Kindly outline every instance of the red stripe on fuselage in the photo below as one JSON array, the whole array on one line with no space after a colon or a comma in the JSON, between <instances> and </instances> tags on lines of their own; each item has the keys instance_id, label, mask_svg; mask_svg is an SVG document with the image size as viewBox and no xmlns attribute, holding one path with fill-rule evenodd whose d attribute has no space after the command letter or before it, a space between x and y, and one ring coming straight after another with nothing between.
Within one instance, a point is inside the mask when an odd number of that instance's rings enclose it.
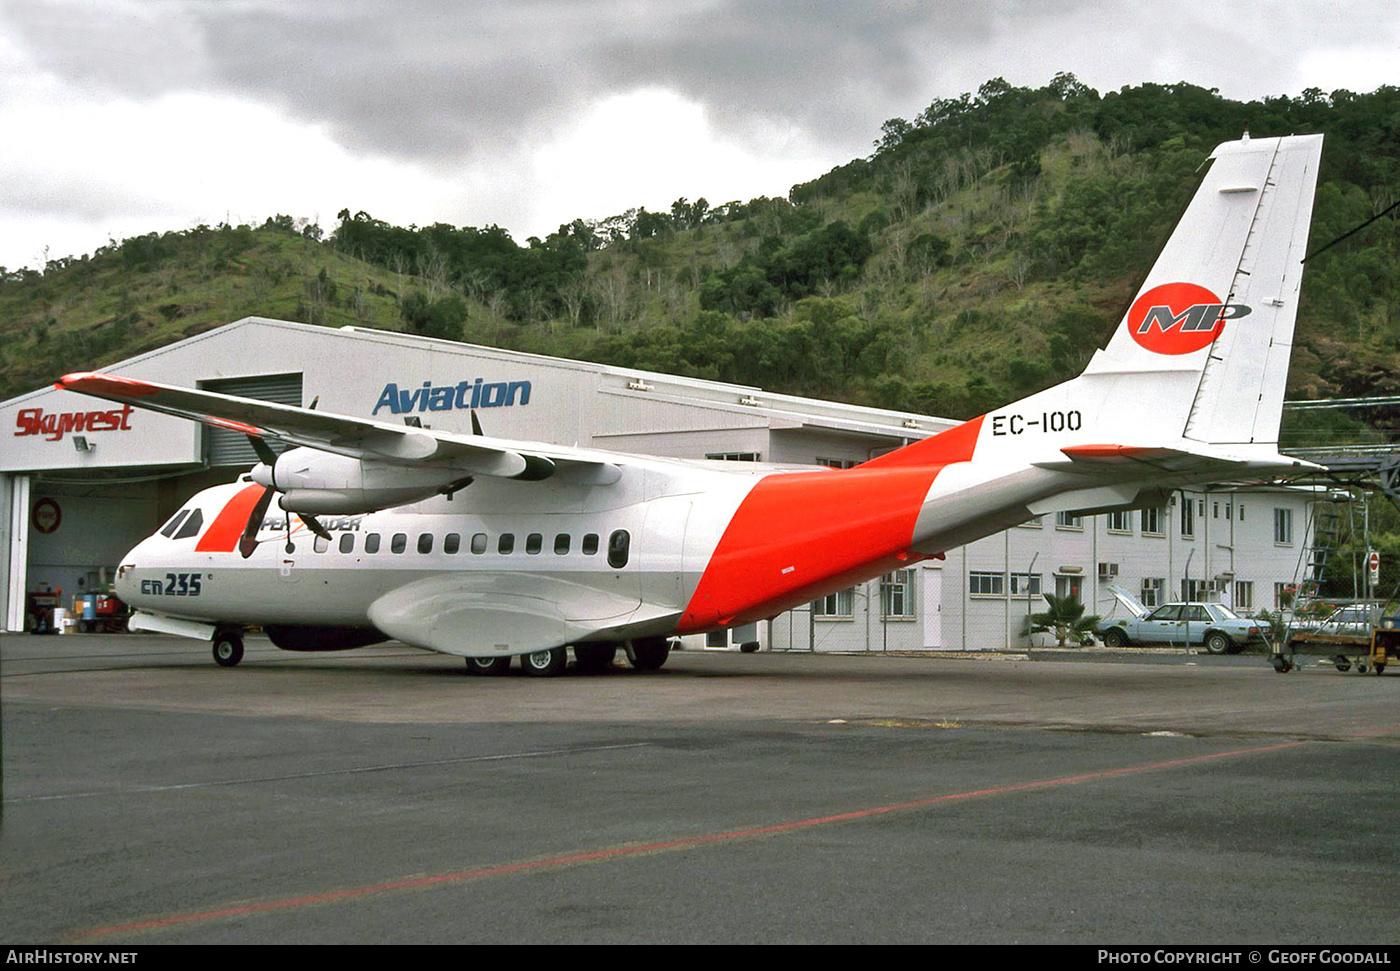
<instances>
[{"instance_id":1,"label":"red stripe on fuselage","mask_svg":"<svg viewBox=\"0 0 1400 971\"><path fill-rule=\"evenodd\" d=\"M689 633L766 618L826 593L897 568L920 557L909 549L917 519L932 483L945 465L971 459L981 422L979 418L851 470L770 475L758 481L739 506L721 538L682 617L677 633ZM902 454L919 449L915 457Z\"/></svg>"},{"instance_id":2,"label":"red stripe on fuselage","mask_svg":"<svg viewBox=\"0 0 1400 971\"><path fill-rule=\"evenodd\" d=\"M232 552L242 535L249 517L264 491L263 485L251 484L242 489L230 499L198 541L195 548L197 552Z\"/></svg>"}]
</instances>

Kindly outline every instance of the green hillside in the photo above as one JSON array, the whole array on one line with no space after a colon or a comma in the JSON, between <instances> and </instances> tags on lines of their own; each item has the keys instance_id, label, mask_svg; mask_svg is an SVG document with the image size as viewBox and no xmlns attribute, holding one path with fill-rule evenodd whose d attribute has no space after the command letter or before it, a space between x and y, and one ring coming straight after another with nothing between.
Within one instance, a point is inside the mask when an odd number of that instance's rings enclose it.
<instances>
[{"instance_id":1,"label":"green hillside","mask_svg":"<svg viewBox=\"0 0 1400 971\"><path fill-rule=\"evenodd\" d=\"M65 371L96 367L252 313L333 326L353 323L758 385L766 388L963 418L1073 375L1115 324L1191 192L1208 148L1248 130L1255 136L1320 131L1327 135L1313 231L1314 248L1350 231L1400 200L1400 90L1318 92L1241 104L1188 84L1143 85L1101 95L1063 74L1041 89L1015 88L998 79L956 99L936 100L914 120L887 120L871 154L793 188L788 198L725 203L680 198L667 213L632 210L607 220L569 222L547 238L519 244L498 227L395 227L347 209L330 237L281 215L256 228L224 226L129 239L86 257L56 260L42 272L4 273L0 291L0 397L39 386ZM1392 211L1309 263L1290 384L1294 397L1400 394L1400 244ZM1400 417L1368 414L1376 430L1339 415L1291 428L1295 442L1323 434L1380 435Z\"/></svg>"}]
</instances>

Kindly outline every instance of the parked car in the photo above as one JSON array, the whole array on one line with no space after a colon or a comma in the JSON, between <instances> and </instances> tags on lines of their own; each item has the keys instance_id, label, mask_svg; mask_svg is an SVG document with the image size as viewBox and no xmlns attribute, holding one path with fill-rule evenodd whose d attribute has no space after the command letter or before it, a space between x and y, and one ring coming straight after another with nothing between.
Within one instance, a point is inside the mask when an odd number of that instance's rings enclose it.
<instances>
[{"instance_id":1,"label":"parked car","mask_svg":"<svg viewBox=\"0 0 1400 971\"><path fill-rule=\"evenodd\" d=\"M1228 607L1217 603L1185 602L1171 603L1149 610L1134 598L1120 594L1118 599L1136 615L1132 617L1101 621L1095 632L1107 646L1188 644L1201 645L1211 654L1238 653L1241 648L1251 642L1264 643L1267 625L1260 621L1240 616Z\"/></svg>"}]
</instances>

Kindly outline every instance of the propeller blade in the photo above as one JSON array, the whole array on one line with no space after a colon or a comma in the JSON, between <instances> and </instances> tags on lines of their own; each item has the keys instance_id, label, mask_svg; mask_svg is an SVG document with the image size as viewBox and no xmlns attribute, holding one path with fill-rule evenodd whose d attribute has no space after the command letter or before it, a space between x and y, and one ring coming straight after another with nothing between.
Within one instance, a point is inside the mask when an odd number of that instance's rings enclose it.
<instances>
[{"instance_id":1,"label":"propeller blade","mask_svg":"<svg viewBox=\"0 0 1400 971\"><path fill-rule=\"evenodd\" d=\"M264 492L255 505L250 515L238 544L239 551L243 558L249 558L257 547L258 543L256 538L274 494L273 490L269 488L264 488Z\"/></svg>"},{"instance_id":2,"label":"propeller blade","mask_svg":"<svg viewBox=\"0 0 1400 971\"><path fill-rule=\"evenodd\" d=\"M330 532L323 526L319 522L314 516L306 513L297 513L298 518L317 536L329 541L332 539Z\"/></svg>"},{"instance_id":3,"label":"propeller blade","mask_svg":"<svg viewBox=\"0 0 1400 971\"><path fill-rule=\"evenodd\" d=\"M257 436L247 435L248 439L259 460L270 467L274 465L278 456L271 448L265 440Z\"/></svg>"}]
</instances>

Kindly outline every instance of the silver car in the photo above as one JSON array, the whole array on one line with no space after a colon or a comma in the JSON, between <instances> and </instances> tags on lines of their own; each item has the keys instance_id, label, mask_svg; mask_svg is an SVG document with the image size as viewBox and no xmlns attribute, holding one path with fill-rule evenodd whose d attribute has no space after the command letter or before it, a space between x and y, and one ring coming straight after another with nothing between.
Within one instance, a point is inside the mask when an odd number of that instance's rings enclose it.
<instances>
[{"instance_id":1,"label":"silver car","mask_svg":"<svg viewBox=\"0 0 1400 971\"><path fill-rule=\"evenodd\" d=\"M1097 628L1098 637L1109 647L1119 647L1131 644L1154 645L1202 645L1209 654L1236 653L1249 642L1264 642L1265 627L1261 622L1240 616L1226 606L1216 603L1189 602L1165 604L1139 616L1101 622Z\"/></svg>"}]
</instances>

